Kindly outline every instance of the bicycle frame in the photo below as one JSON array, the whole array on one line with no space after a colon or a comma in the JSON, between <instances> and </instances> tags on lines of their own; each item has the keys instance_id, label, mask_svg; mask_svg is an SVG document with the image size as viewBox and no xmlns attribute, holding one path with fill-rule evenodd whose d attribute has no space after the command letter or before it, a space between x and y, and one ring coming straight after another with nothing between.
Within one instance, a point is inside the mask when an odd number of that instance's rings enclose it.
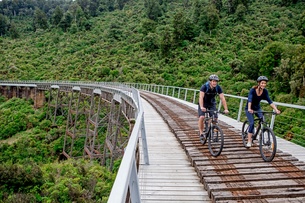
<instances>
[{"instance_id":1,"label":"bicycle frame","mask_svg":"<svg viewBox=\"0 0 305 203\"><path fill-rule=\"evenodd\" d=\"M270 113L274 114L274 112L264 111L260 112L263 113L263 116L260 118L256 118L254 121L254 123L257 123L258 122L256 131L253 135L254 138L257 138L257 135L260 135L265 128L270 126L269 125L267 122L266 122L264 114L268 113ZM255 112L253 113L257 113L259 112Z\"/></svg>"},{"instance_id":2,"label":"bicycle frame","mask_svg":"<svg viewBox=\"0 0 305 203\"><path fill-rule=\"evenodd\" d=\"M255 126L255 133L253 133L252 138L252 140L257 140L257 136L261 134L265 127L265 126L269 126L268 125L265 121L264 115L262 118L258 118L254 120L254 124L257 123L257 126Z\"/></svg>"},{"instance_id":3,"label":"bicycle frame","mask_svg":"<svg viewBox=\"0 0 305 203\"><path fill-rule=\"evenodd\" d=\"M205 113L205 117L204 121L205 125L205 130L207 131L205 131L207 134L207 139L209 135L210 137L210 131L212 128L215 122L216 124L217 122L217 117L216 119L215 114L219 113L217 111L213 111L207 110ZM214 112L212 116L212 118L209 113L210 112Z\"/></svg>"},{"instance_id":4,"label":"bicycle frame","mask_svg":"<svg viewBox=\"0 0 305 203\"><path fill-rule=\"evenodd\" d=\"M259 134L261 137L263 133L267 127L269 127L268 123L265 121L264 116L261 120L260 118L259 125L259 127L261 130ZM261 141L264 142L261 144L265 145L268 145L269 143L270 138L270 134L268 132L268 142L265 142L265 140ZM257 133L258 135L258 132Z\"/></svg>"}]
</instances>

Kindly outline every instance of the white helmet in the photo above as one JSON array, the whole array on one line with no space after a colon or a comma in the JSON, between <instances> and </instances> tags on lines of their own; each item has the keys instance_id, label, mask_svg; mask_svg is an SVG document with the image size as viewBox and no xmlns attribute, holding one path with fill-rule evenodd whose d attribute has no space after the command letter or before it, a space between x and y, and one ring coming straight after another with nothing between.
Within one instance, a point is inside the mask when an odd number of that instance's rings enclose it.
<instances>
[{"instance_id":1,"label":"white helmet","mask_svg":"<svg viewBox=\"0 0 305 203\"><path fill-rule=\"evenodd\" d=\"M219 77L217 75L213 74L214 75L210 75L209 78L210 82L212 80L219 81Z\"/></svg>"},{"instance_id":2,"label":"white helmet","mask_svg":"<svg viewBox=\"0 0 305 203\"><path fill-rule=\"evenodd\" d=\"M257 80L257 82L266 81L267 83L268 79L266 76L259 76Z\"/></svg>"}]
</instances>

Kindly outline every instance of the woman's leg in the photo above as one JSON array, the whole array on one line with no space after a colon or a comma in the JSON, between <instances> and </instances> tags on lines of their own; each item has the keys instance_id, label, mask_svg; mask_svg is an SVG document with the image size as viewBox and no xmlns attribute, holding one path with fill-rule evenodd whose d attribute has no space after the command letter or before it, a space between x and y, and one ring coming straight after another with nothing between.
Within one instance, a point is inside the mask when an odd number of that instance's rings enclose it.
<instances>
[{"instance_id":1,"label":"woman's leg","mask_svg":"<svg viewBox=\"0 0 305 203\"><path fill-rule=\"evenodd\" d=\"M252 144L252 137L254 130L254 115L250 113L246 110L246 115L249 122L248 137L248 142L247 146L251 146Z\"/></svg>"}]
</instances>

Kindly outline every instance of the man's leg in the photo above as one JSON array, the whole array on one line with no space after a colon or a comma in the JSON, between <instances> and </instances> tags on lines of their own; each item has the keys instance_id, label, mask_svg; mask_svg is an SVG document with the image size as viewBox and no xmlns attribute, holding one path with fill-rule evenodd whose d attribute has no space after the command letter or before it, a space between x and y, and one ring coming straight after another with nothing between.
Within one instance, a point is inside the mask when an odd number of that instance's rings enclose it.
<instances>
[{"instance_id":1,"label":"man's leg","mask_svg":"<svg viewBox=\"0 0 305 203\"><path fill-rule=\"evenodd\" d=\"M199 105L198 106L198 122L199 136L203 135L204 127L204 119L205 117L204 112L202 112Z\"/></svg>"}]
</instances>

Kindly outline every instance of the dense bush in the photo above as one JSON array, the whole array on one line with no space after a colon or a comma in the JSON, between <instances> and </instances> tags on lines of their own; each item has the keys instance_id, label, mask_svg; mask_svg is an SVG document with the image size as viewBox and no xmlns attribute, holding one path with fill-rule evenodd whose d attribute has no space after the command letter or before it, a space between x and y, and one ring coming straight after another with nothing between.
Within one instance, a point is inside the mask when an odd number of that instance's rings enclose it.
<instances>
[{"instance_id":1,"label":"dense bush","mask_svg":"<svg viewBox=\"0 0 305 203\"><path fill-rule=\"evenodd\" d=\"M113 173L98 163L81 160L75 161L71 160L59 162L57 161L63 149L63 140L65 132L65 122L59 121L56 128L51 128L51 121L45 119L44 108L35 111L28 100L14 98L6 101L2 99L0 104L1 110L9 110L19 116L24 114L23 119L31 121L31 128L18 130L14 131L13 136L10 140L4 140L0 141L0 202L92 202L107 202L107 201L118 167L116 163ZM8 117L1 117L1 122L7 123L11 118L13 122L15 118Z\"/></svg>"},{"instance_id":2,"label":"dense bush","mask_svg":"<svg viewBox=\"0 0 305 203\"><path fill-rule=\"evenodd\" d=\"M0 140L2 139L6 139L14 135L19 132L32 128L38 125L38 123L41 118L41 113L43 112L35 111L33 108L30 102L23 99L20 99L14 98L5 102L0 102Z\"/></svg>"}]
</instances>

